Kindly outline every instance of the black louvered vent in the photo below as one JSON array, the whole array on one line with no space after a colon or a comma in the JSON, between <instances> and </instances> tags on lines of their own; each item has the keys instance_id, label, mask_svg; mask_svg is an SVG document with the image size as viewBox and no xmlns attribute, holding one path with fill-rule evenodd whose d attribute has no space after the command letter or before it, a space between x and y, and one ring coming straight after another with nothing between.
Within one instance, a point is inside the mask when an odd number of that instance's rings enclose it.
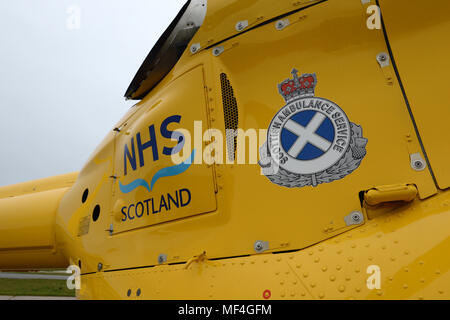
<instances>
[{"instance_id":1,"label":"black louvered vent","mask_svg":"<svg viewBox=\"0 0 450 320\"><path fill-rule=\"evenodd\" d=\"M236 98L235 98L233 89L225 73L221 73L220 77L221 83L224 115L226 134L228 157L229 161L234 161L235 158L238 122L238 110Z\"/></svg>"}]
</instances>

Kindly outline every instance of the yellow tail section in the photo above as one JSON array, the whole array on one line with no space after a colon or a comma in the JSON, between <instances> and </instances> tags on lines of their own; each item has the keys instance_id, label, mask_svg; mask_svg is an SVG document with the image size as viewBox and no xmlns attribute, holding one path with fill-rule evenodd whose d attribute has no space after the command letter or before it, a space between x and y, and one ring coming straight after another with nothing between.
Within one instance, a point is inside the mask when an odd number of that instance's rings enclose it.
<instances>
[{"instance_id":1,"label":"yellow tail section","mask_svg":"<svg viewBox=\"0 0 450 320\"><path fill-rule=\"evenodd\" d=\"M55 268L68 267L68 260L56 249L55 222L55 217L59 202L62 197L75 181L78 173L71 173L63 175L28 182L0 188L0 269L22 269Z\"/></svg>"}]
</instances>

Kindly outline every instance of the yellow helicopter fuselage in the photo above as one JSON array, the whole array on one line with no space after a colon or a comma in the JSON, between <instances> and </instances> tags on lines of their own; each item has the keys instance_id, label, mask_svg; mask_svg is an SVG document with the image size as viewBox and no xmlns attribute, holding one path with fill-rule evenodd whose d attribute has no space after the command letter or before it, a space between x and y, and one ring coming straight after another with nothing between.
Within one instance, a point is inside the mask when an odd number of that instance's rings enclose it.
<instances>
[{"instance_id":1,"label":"yellow helicopter fuselage","mask_svg":"<svg viewBox=\"0 0 450 320\"><path fill-rule=\"evenodd\" d=\"M128 89L127 98L139 100L106 136L79 173L0 188L0 269L64 268L73 264L81 269L81 285L76 297L83 299L450 299L449 249L450 201L450 132L448 128L450 92L447 86L450 22L448 1L437 0L431 5L416 0L276 1L191 1L186 12L195 5L194 13L178 20L188 32L193 25L199 27L169 71L155 80L151 68ZM372 9L381 8L381 27L370 28ZM175 42L185 34L181 32L165 38ZM172 57L168 54L158 57L163 62ZM200 26L194 21L203 14Z\"/></svg>"}]
</instances>

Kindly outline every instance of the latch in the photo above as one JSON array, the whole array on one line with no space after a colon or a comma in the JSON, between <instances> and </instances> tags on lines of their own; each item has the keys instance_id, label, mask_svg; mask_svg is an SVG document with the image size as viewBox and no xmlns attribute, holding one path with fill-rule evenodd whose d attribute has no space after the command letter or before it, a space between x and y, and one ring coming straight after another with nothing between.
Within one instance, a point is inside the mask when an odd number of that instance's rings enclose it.
<instances>
[{"instance_id":1,"label":"latch","mask_svg":"<svg viewBox=\"0 0 450 320\"><path fill-rule=\"evenodd\" d=\"M418 196L418 191L415 185L409 184L397 184L395 185L388 185L376 187L368 190L363 193L363 206L369 219L372 219L377 216L384 213L389 212L398 207L413 201Z\"/></svg>"},{"instance_id":2,"label":"latch","mask_svg":"<svg viewBox=\"0 0 450 320\"><path fill-rule=\"evenodd\" d=\"M364 193L364 203L370 206L375 206L383 203L392 202L409 202L415 199L418 193L417 188L413 185L408 185L401 184L397 185L389 185L377 187L369 190Z\"/></svg>"}]
</instances>

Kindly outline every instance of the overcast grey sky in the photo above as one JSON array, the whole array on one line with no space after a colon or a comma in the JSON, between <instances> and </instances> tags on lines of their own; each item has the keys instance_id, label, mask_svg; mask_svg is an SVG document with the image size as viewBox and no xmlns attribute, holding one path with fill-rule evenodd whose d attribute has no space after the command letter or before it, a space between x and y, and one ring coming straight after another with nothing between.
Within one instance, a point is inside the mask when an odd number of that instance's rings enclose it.
<instances>
[{"instance_id":1,"label":"overcast grey sky","mask_svg":"<svg viewBox=\"0 0 450 320\"><path fill-rule=\"evenodd\" d=\"M90 154L116 122L136 102L123 100L125 91L147 54L184 4L186 0L71 0L15 0L0 2L0 117L1 121L0 140L2 148L0 160L0 186L22 182L54 175L80 170Z\"/></svg>"}]
</instances>

